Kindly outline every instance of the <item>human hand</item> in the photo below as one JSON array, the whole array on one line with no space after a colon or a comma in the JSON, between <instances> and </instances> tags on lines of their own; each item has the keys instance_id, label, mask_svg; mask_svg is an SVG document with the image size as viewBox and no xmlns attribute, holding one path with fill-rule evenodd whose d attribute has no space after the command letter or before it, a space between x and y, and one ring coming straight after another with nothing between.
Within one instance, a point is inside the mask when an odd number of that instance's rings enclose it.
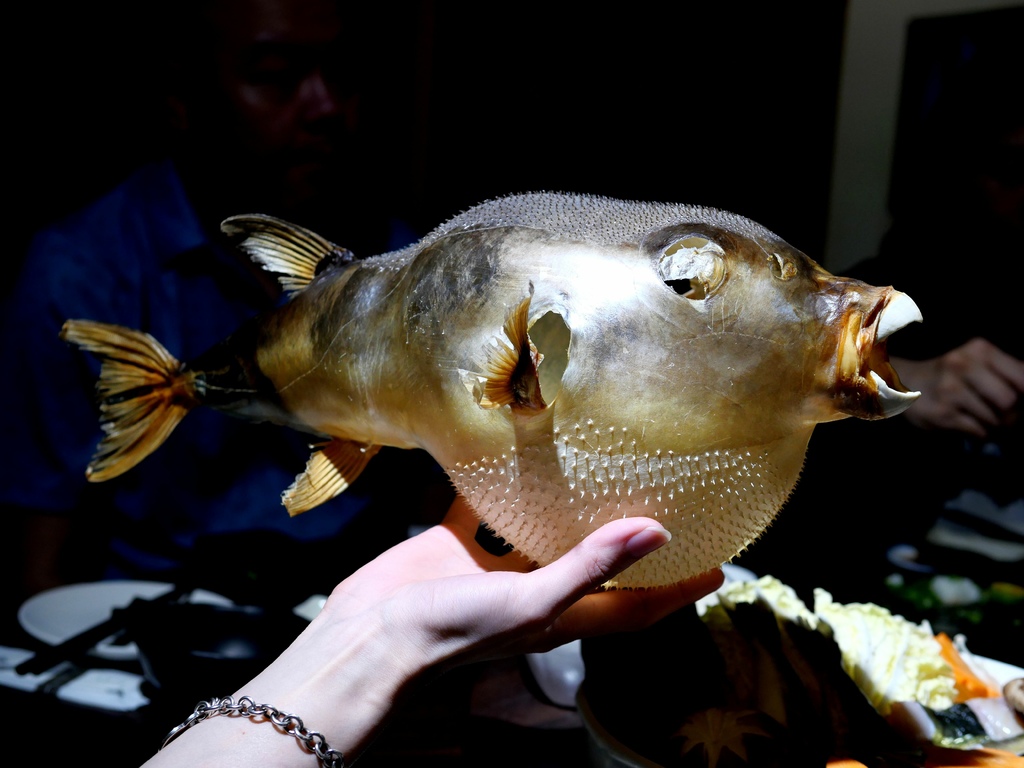
<instances>
[{"instance_id":1,"label":"human hand","mask_svg":"<svg viewBox=\"0 0 1024 768\"><path fill-rule=\"evenodd\" d=\"M599 586L640 558L667 542L671 535L656 521L639 518L611 521L552 564L536 570L517 552L498 557L485 552L474 540L479 524L470 507L459 497L442 523L391 549L338 585L324 609L337 620L353 620L368 611L376 612L386 605L390 620L408 622L434 656L428 663L446 666L488 658L549 650L568 641L607 632L637 630L702 597L721 583L721 572L716 570L675 586L648 590L598 590ZM430 612L421 610L424 602L432 605Z\"/></svg>"},{"instance_id":2,"label":"human hand","mask_svg":"<svg viewBox=\"0 0 1024 768\"><path fill-rule=\"evenodd\" d=\"M361 753L416 681L454 666L484 659L550 649L574 639L607 632L637 630L702 597L722 584L722 571L714 570L681 584L649 590L600 590L600 585L670 539L658 522L643 518L619 519L604 525L552 564L536 569L515 553L500 557L486 553L474 540L478 524L470 508L458 498L443 522L383 553L337 586L318 616L287 650L260 674L236 693L301 717L308 728L317 730L350 761ZM230 717L216 717L184 733L151 761L151 766L250 766L256 754L264 767L307 764L297 760L297 741L283 737L269 725L249 728Z\"/></svg>"},{"instance_id":3,"label":"human hand","mask_svg":"<svg viewBox=\"0 0 1024 768\"><path fill-rule=\"evenodd\" d=\"M1021 397L1024 392L1024 362L1005 353L986 339L975 338L939 357L920 361L892 359L902 381L909 388L921 392L921 397L903 414L913 425L926 430L955 430L970 436L983 439L990 437L994 430L1012 424L1019 416Z\"/></svg>"}]
</instances>

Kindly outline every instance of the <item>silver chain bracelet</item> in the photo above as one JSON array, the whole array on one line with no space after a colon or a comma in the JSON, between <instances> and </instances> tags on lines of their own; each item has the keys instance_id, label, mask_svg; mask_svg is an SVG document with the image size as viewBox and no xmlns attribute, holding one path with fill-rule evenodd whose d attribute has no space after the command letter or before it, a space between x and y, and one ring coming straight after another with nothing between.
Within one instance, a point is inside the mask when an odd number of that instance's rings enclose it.
<instances>
[{"instance_id":1,"label":"silver chain bracelet","mask_svg":"<svg viewBox=\"0 0 1024 768\"><path fill-rule=\"evenodd\" d=\"M201 701L190 716L182 723L171 730L161 746L161 750L186 730L207 719L219 715L229 715L249 717L264 717L287 734L291 735L303 743L305 747L315 754L325 768L345 768L345 761L342 753L330 747L321 733L306 729L298 716L284 713L270 705L258 704L249 696L241 696L237 703L230 697Z\"/></svg>"}]
</instances>

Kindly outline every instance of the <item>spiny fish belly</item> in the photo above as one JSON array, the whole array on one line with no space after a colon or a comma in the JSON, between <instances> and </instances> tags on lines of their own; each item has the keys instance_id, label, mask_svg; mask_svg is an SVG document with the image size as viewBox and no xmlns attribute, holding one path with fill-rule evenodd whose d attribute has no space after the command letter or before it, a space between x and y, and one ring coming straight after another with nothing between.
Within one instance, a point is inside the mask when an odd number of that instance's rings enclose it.
<instances>
[{"instance_id":1,"label":"spiny fish belly","mask_svg":"<svg viewBox=\"0 0 1024 768\"><path fill-rule=\"evenodd\" d=\"M690 454L645 447L627 428L597 428L590 424L552 433L550 444L512 446L501 455L487 456L449 468L449 476L483 521L518 550L541 565L553 561L602 524L619 517L644 516L658 519L674 536L667 545L620 574L614 587L650 587L675 583L730 561L762 533L784 503L796 479L773 463L769 447L734 450L721 449Z\"/></svg>"}]
</instances>

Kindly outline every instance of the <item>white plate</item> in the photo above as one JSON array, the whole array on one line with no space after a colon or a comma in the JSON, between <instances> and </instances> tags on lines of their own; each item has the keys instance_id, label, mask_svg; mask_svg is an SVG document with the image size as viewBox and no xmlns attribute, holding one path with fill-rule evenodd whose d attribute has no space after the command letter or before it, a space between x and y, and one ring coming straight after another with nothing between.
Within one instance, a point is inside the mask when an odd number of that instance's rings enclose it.
<instances>
[{"instance_id":1,"label":"white plate","mask_svg":"<svg viewBox=\"0 0 1024 768\"><path fill-rule=\"evenodd\" d=\"M152 599L170 591L174 586L164 582L112 580L62 586L35 595L21 605L18 612L19 624L32 636L51 645L56 645L110 618L114 609L127 607L135 598ZM97 644L89 653L110 660L130 660L137 657L138 649L134 643L116 644L107 639ZM192 592L188 602L232 605L232 601L220 595L200 589Z\"/></svg>"}]
</instances>

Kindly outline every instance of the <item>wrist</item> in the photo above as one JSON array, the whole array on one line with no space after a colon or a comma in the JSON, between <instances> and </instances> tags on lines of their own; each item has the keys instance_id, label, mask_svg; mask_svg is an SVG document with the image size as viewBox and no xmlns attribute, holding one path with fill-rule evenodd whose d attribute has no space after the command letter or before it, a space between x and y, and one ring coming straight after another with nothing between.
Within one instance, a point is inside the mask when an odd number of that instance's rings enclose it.
<instances>
[{"instance_id":1,"label":"wrist","mask_svg":"<svg viewBox=\"0 0 1024 768\"><path fill-rule=\"evenodd\" d=\"M222 716L246 718L256 722L268 723L285 735L292 736L326 768L345 768L346 762L343 753L330 746L322 734L306 727L299 715L283 712L272 705L256 702L250 697L242 695L236 701L234 697L216 698L201 702L187 719L173 729L166 738L161 749L165 748L189 729L213 717ZM238 734L227 737L227 745L237 741ZM217 759L216 765L225 765L224 761ZM252 745L251 740L248 745L250 755ZM213 729L208 729L208 737Z\"/></svg>"},{"instance_id":2,"label":"wrist","mask_svg":"<svg viewBox=\"0 0 1024 768\"><path fill-rule=\"evenodd\" d=\"M247 716L248 709L223 717L199 718L194 727L184 730L147 764L147 768L184 765L225 767L258 765L267 768L323 765L305 738L293 738L292 730L274 724L273 717L259 716L259 709L299 717L303 731L316 733L315 743L321 740L344 755L345 765L351 765L371 742L418 673L417 662L390 638L404 638L404 632L388 633L376 618L378 613L336 619L327 611L318 616L273 663L233 694L233 701L256 703L256 717ZM228 696L231 692L210 692L210 698Z\"/></svg>"},{"instance_id":3,"label":"wrist","mask_svg":"<svg viewBox=\"0 0 1024 768\"><path fill-rule=\"evenodd\" d=\"M302 717L305 727L321 732L332 747L343 752L349 765L373 739L419 673L416 663L409 659L408 650L395 641L406 637L401 631L391 632L377 621L377 613L336 619L325 613L317 618L272 665L240 689L240 693Z\"/></svg>"}]
</instances>

